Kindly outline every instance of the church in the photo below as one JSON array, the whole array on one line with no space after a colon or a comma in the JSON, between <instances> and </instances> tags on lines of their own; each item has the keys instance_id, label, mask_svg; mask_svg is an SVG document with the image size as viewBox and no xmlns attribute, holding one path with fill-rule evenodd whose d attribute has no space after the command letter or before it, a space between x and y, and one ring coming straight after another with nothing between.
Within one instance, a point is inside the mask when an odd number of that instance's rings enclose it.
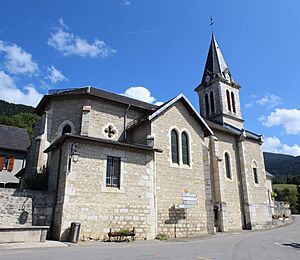
<instances>
[{"instance_id":1,"label":"church","mask_svg":"<svg viewBox=\"0 0 300 260\"><path fill-rule=\"evenodd\" d=\"M272 216L262 149L262 136L245 129L241 111L239 85L232 76L214 35L212 37L202 79L195 91L199 98L200 114L193 106L183 93L158 106L92 87L59 90L53 91L43 97L36 109L37 114L42 116L35 129L35 137L28 154L26 170L23 179L30 178L34 172L44 169L48 174L48 191L55 194L53 217L50 230L53 238L63 240L68 238L71 222L81 222L80 237L104 238L110 230L130 229L135 228L137 239L153 239L159 234L164 234L171 238L199 236L216 232L237 231L244 229L262 229L272 226Z\"/></svg>"}]
</instances>

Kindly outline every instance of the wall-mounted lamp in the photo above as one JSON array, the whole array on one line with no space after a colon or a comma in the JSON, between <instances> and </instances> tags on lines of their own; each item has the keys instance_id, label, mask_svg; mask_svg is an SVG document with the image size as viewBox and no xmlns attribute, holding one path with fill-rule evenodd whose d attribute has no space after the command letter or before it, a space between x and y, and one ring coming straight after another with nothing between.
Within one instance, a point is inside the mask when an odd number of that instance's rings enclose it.
<instances>
[{"instance_id":1,"label":"wall-mounted lamp","mask_svg":"<svg viewBox=\"0 0 300 260\"><path fill-rule=\"evenodd\" d=\"M70 157L71 157L73 162L75 163L78 162L79 158L78 148L78 144L76 142L72 144L71 149Z\"/></svg>"}]
</instances>

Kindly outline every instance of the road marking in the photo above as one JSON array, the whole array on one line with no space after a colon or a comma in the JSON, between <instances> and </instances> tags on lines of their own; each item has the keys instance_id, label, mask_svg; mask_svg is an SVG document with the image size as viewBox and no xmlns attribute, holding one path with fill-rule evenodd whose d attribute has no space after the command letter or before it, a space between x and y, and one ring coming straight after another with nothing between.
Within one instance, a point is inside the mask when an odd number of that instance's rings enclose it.
<instances>
[{"instance_id":1,"label":"road marking","mask_svg":"<svg viewBox=\"0 0 300 260\"><path fill-rule=\"evenodd\" d=\"M212 260L212 259L204 257L199 256L195 257L198 259L207 260Z\"/></svg>"}]
</instances>

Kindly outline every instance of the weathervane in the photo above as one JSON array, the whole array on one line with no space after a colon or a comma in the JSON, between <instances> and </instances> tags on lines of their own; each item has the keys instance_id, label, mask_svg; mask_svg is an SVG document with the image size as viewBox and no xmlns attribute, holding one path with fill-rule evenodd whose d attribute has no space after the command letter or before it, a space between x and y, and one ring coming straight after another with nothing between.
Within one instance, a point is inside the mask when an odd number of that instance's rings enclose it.
<instances>
[{"instance_id":1,"label":"weathervane","mask_svg":"<svg viewBox=\"0 0 300 260\"><path fill-rule=\"evenodd\" d=\"M213 18L214 17L210 16L210 22L211 20L210 24L212 33L213 33L213 26L215 22L214 23Z\"/></svg>"}]
</instances>

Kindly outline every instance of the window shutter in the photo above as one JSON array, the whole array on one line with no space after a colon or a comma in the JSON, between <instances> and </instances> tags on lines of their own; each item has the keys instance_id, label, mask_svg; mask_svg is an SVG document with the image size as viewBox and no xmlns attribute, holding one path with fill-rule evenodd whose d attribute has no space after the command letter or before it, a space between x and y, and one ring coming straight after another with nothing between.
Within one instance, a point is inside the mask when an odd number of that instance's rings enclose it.
<instances>
[{"instance_id":1,"label":"window shutter","mask_svg":"<svg viewBox=\"0 0 300 260\"><path fill-rule=\"evenodd\" d=\"M0 171L2 171L4 166L4 156L0 156Z\"/></svg>"},{"instance_id":2,"label":"window shutter","mask_svg":"<svg viewBox=\"0 0 300 260\"><path fill-rule=\"evenodd\" d=\"M14 157L10 157L9 160L8 167L7 171L12 172L13 170L14 164L14 160L15 158Z\"/></svg>"}]
</instances>

